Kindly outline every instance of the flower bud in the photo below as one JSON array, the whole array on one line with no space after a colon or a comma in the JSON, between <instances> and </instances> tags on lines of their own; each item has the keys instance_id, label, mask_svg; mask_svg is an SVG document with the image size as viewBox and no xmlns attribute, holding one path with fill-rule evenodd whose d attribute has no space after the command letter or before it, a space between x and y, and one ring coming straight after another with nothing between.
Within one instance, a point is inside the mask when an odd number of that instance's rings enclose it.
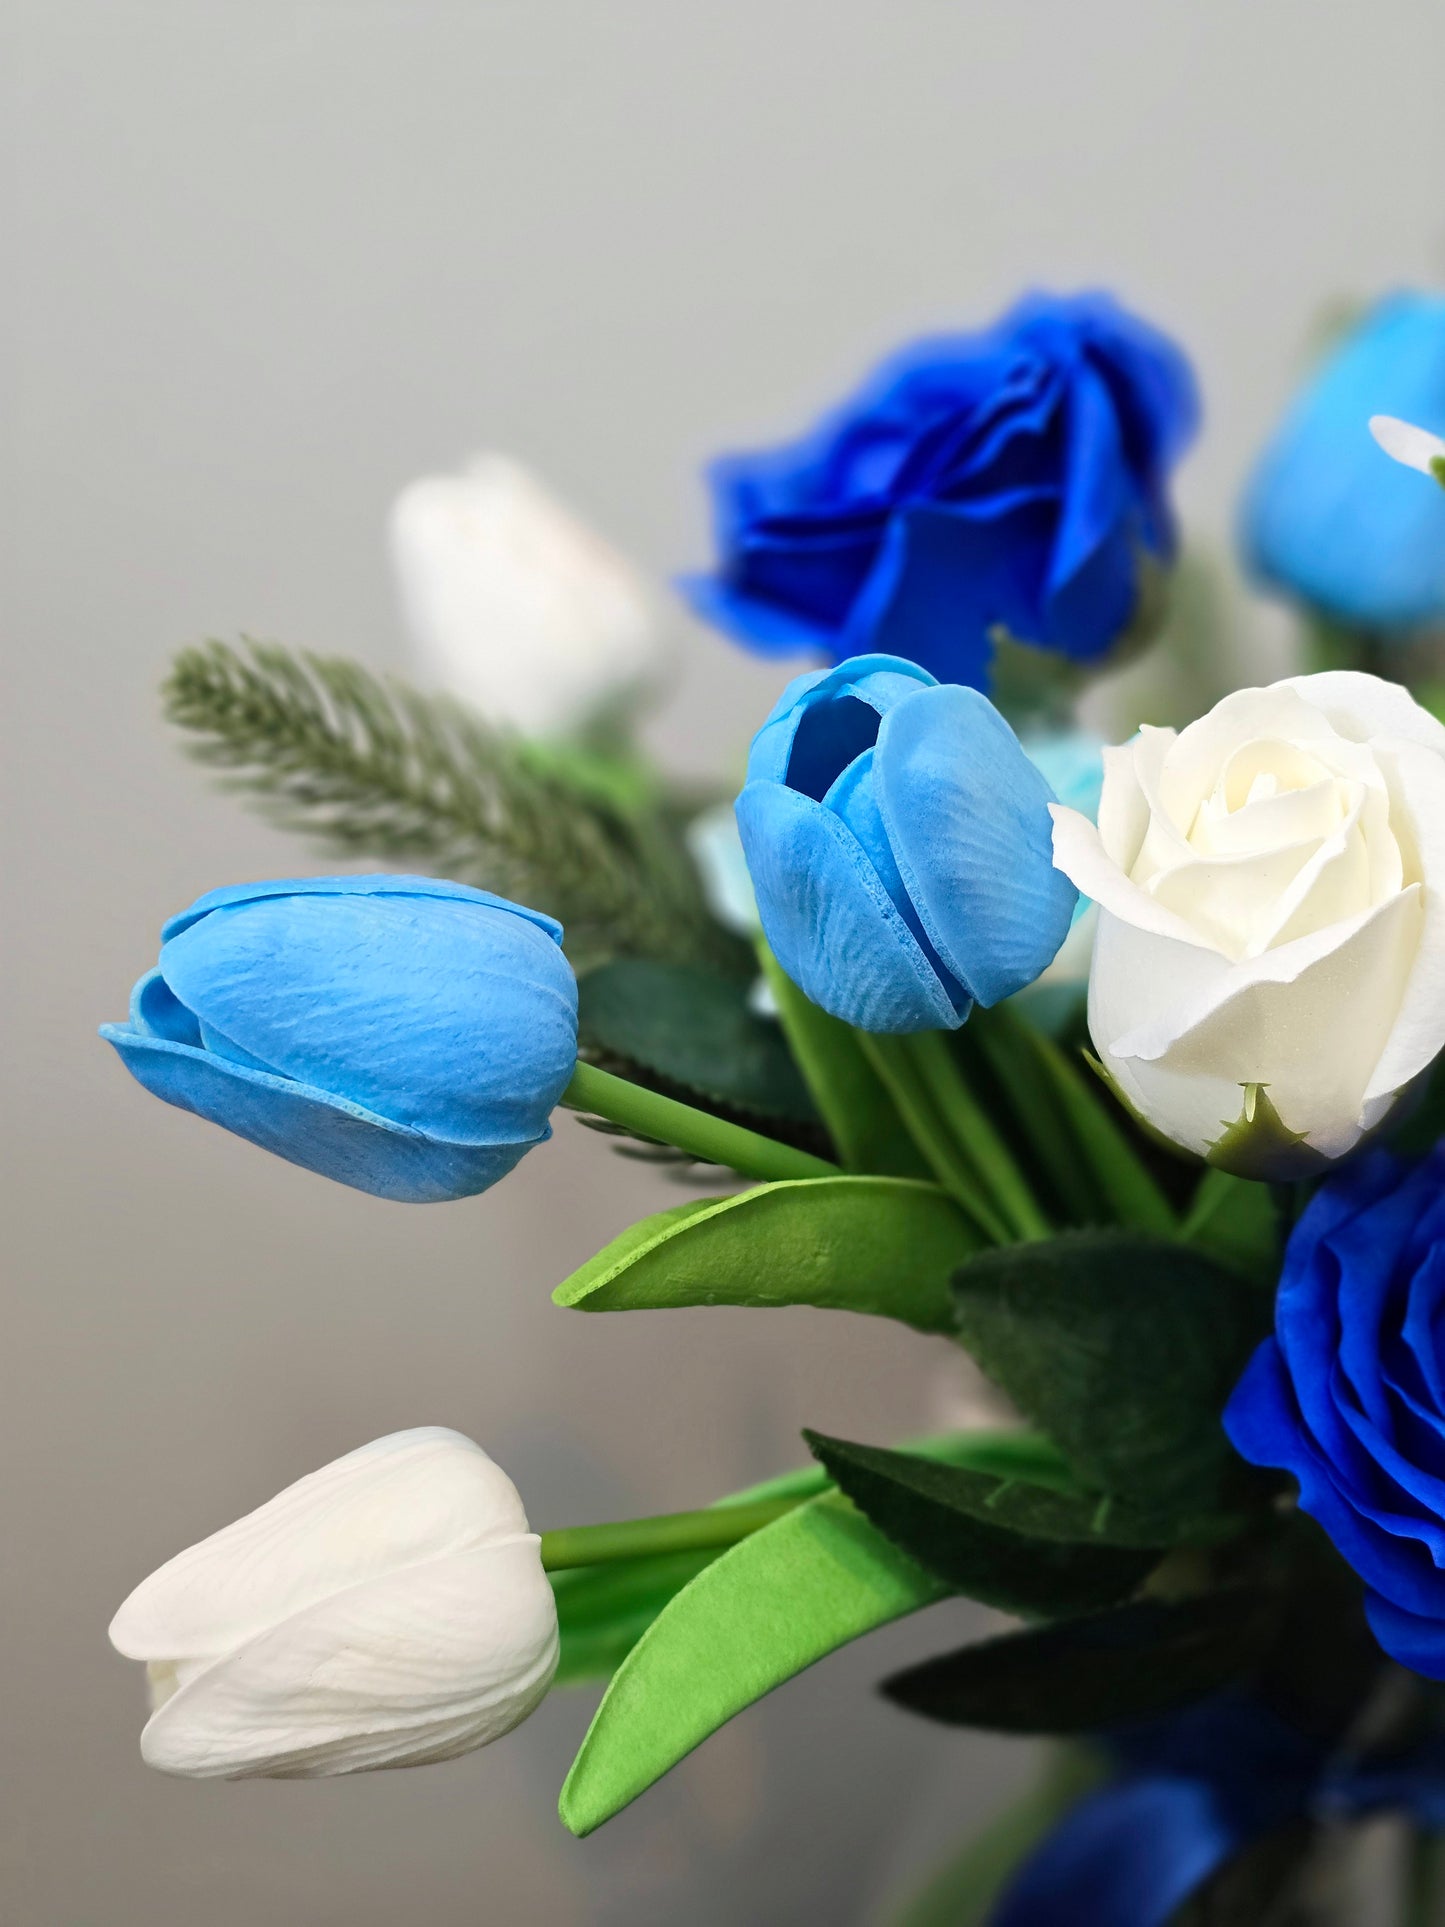
<instances>
[{"instance_id":1,"label":"flower bud","mask_svg":"<svg viewBox=\"0 0 1445 1927\"><path fill-rule=\"evenodd\" d=\"M1399 686L1357 672L1330 672L1234 693L1182 732L1148 727L1123 748L1108 750L1097 828L1076 812L1055 806L1054 860L1100 910L1089 984L1089 1026L1098 1054L1129 1105L1173 1142L1250 1177L1288 1177L1351 1152L1445 1047L1445 729Z\"/></svg>"},{"instance_id":2,"label":"flower bud","mask_svg":"<svg viewBox=\"0 0 1445 1927\"><path fill-rule=\"evenodd\" d=\"M432 1426L383 1437L299 1480L252 1513L179 1554L138 1586L113 1619L109 1636L117 1650L147 1666L153 1710L140 1738L143 1759L163 1771L200 1778L313 1777L444 1760L489 1743L518 1725L544 1697L558 1662L558 1628L553 1594L516 1488L481 1449L457 1432Z\"/></svg>"},{"instance_id":3,"label":"flower bud","mask_svg":"<svg viewBox=\"0 0 1445 1927\"><path fill-rule=\"evenodd\" d=\"M1241 511L1245 556L1256 576L1342 623L1378 634L1402 634L1445 622L1445 500L1381 462L1365 428L1369 417L1383 414L1412 421L1445 421L1445 296L1401 292L1377 304L1325 360L1294 401L1254 470Z\"/></svg>"},{"instance_id":4,"label":"flower bud","mask_svg":"<svg viewBox=\"0 0 1445 1927\"><path fill-rule=\"evenodd\" d=\"M130 1071L154 1095L211 1120L296 1164L378 1196L415 1203L460 1197L487 1189L550 1133L548 1117L573 1073L576 1051L576 986L552 919L464 885L401 874L265 882L214 890L164 926L159 965L136 984L128 1023L101 1028Z\"/></svg>"},{"instance_id":5,"label":"flower bud","mask_svg":"<svg viewBox=\"0 0 1445 1927\"><path fill-rule=\"evenodd\" d=\"M753 743L737 816L764 932L781 967L817 1005L863 1030L898 1033L961 1025L975 1000L989 1006L1033 981L1052 959L1068 930L1076 893L1051 863L1047 784L989 700L974 690L938 684L918 665L886 656L864 656L791 682Z\"/></svg>"},{"instance_id":6,"label":"flower bud","mask_svg":"<svg viewBox=\"0 0 1445 1927\"><path fill-rule=\"evenodd\" d=\"M528 470L502 454L478 455L461 473L417 479L401 492L391 512L390 548L404 621L420 663L447 688L496 722L542 738L576 733L605 710L639 691L659 667L662 650L659 604L643 574L560 503Z\"/></svg>"}]
</instances>

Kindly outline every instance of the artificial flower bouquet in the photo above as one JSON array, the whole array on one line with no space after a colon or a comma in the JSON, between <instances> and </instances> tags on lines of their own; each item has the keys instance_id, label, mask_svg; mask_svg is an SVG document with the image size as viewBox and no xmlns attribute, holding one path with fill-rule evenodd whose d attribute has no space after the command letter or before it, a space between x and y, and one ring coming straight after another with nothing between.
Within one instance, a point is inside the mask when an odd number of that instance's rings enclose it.
<instances>
[{"instance_id":1,"label":"artificial flower bouquet","mask_svg":"<svg viewBox=\"0 0 1445 1927\"><path fill-rule=\"evenodd\" d=\"M497 1739L565 1682L607 1682L559 1800L565 1825L590 1833L770 1688L883 1623L961 1594L1010 1616L996 1636L943 1650L882 1684L900 1710L954 1726L1054 1738L1042 1786L910 1904L909 1922L1121 1926L1340 1919L1337 1856L1362 1818L1389 1812L1408 1834L1408 1920L1432 1919L1445 1785L1445 1148L1445 757L1429 633L1445 613L1445 343L1445 301L1398 296L1362 318L1293 407L1259 464L1243 514L1249 565L1306 610L1316 666L1101 750L1075 720L1088 677L1169 638L1175 535L1168 481L1198 412L1190 366L1173 343L1104 296L1027 299L987 331L915 344L799 442L716 464L717 566L682 585L697 611L759 651L812 658L758 728L736 800L665 779L637 750L631 698L652 673L659 599L639 573L503 457L405 491L391 529L402 602L421 647L473 706L269 646L185 651L166 694L201 756L299 830L398 870L223 886L173 918L110 1043L147 1090L323 1176L393 1200L431 1202L483 1192L547 1136L557 1106L703 1188L614 1238L554 1294L570 1310L812 1306L895 1319L966 1353L999 1390L1006 1422L884 1443L802 1430L810 1463L681 1515L532 1531L514 1485L474 1442L436 1427L365 1444L163 1566L121 1606L111 1638L151 1676L145 1759L177 1774L305 1776L438 1761Z\"/></svg>"}]
</instances>

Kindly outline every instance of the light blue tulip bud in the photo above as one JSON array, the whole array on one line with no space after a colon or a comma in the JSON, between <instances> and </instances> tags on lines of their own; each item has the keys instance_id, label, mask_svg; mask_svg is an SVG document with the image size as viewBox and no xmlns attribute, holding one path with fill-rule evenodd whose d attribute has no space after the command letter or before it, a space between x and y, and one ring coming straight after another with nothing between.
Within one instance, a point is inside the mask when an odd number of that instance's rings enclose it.
<instances>
[{"instance_id":1,"label":"light blue tulip bud","mask_svg":"<svg viewBox=\"0 0 1445 1927\"><path fill-rule=\"evenodd\" d=\"M548 917L463 885L402 874L273 881L213 890L164 926L158 967L137 982L128 1023L101 1028L130 1071L152 1093L309 1169L375 1195L413 1203L457 1198L485 1190L550 1134L548 1118L573 1073L576 1055L576 985L560 947L561 927Z\"/></svg>"},{"instance_id":2,"label":"light blue tulip bud","mask_svg":"<svg viewBox=\"0 0 1445 1927\"><path fill-rule=\"evenodd\" d=\"M818 1006L866 1031L898 1033L961 1025L975 1001L990 1006L1032 982L1050 962L1068 932L1076 891L1052 865L1049 786L991 703L974 689L938 684L925 670L901 659L873 654L794 680L754 740L737 816L765 935L782 968Z\"/></svg>"},{"instance_id":3,"label":"light blue tulip bud","mask_svg":"<svg viewBox=\"0 0 1445 1927\"><path fill-rule=\"evenodd\" d=\"M1372 417L1387 416L1432 427L1445 426L1445 296L1402 292L1379 303L1331 355L1295 400L1252 475L1241 514L1245 560L1258 577L1348 625L1386 635L1445 623L1445 500L1404 470L1381 461L1367 425Z\"/></svg>"}]
</instances>

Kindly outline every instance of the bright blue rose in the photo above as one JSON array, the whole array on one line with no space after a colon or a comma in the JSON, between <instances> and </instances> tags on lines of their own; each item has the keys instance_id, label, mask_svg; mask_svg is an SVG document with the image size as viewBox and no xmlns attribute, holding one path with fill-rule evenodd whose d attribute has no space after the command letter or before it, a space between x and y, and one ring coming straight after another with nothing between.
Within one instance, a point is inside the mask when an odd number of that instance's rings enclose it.
<instances>
[{"instance_id":1,"label":"bright blue rose","mask_svg":"<svg viewBox=\"0 0 1445 1927\"><path fill-rule=\"evenodd\" d=\"M937 684L924 668L888 656L866 656L794 679L754 740L736 814L765 936L783 970L823 1009L867 1031L900 1033L961 1025L975 1001L990 1006L1033 981L1051 960L1068 932L1076 891L1052 863L1050 788L997 710L978 691Z\"/></svg>"},{"instance_id":2,"label":"bright blue rose","mask_svg":"<svg viewBox=\"0 0 1445 1927\"><path fill-rule=\"evenodd\" d=\"M792 446L723 458L710 469L719 560L716 575L682 584L698 612L762 653L814 652L835 660L881 649L921 663L941 680L985 687L994 629L1084 662L1100 658L1127 627L1138 600L1143 557L1169 558L1175 545L1166 478L1196 428L1198 405L1191 367L1175 344L1101 293L1064 298L1030 295L984 332L921 340L884 363L854 396Z\"/></svg>"},{"instance_id":3,"label":"bright blue rose","mask_svg":"<svg viewBox=\"0 0 1445 1927\"><path fill-rule=\"evenodd\" d=\"M1367 430L1371 415L1393 415L1432 430L1445 430L1445 296L1401 293L1380 302L1331 355L1293 403L1255 469L1243 503L1241 537L1247 563L1258 577L1351 626L1379 632L1405 631L1445 622L1445 495L1381 454Z\"/></svg>"},{"instance_id":4,"label":"bright blue rose","mask_svg":"<svg viewBox=\"0 0 1445 1927\"><path fill-rule=\"evenodd\" d=\"M1409 1166L1383 1150L1369 1153L1325 1181L1298 1222L1288 1244L1276 1306L1276 1334L1258 1349L1225 1410L1225 1428L1236 1449L1253 1464L1290 1471L1299 1480L1299 1501L1367 1585L1366 1610L1372 1630L1389 1656L1429 1678L1445 1679L1445 1230L1445 1148L1444 1144L1425 1161Z\"/></svg>"},{"instance_id":5,"label":"bright blue rose","mask_svg":"<svg viewBox=\"0 0 1445 1927\"><path fill-rule=\"evenodd\" d=\"M545 916L463 885L404 874L275 881L213 890L163 927L159 964L134 987L129 1023L102 1027L129 1070L148 1090L310 1170L383 1197L411 1202L458 1198L488 1188L551 1132L547 1119L572 1075L576 1054L577 986L559 947L561 927Z\"/></svg>"}]
</instances>

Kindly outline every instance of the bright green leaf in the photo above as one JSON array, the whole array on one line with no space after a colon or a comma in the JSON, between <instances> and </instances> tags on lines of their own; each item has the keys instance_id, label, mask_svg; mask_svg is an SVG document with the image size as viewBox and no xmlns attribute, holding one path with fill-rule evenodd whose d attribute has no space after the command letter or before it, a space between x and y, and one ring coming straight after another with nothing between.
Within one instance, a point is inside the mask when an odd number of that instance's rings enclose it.
<instances>
[{"instance_id":1,"label":"bright green leaf","mask_svg":"<svg viewBox=\"0 0 1445 1927\"><path fill-rule=\"evenodd\" d=\"M1267 1332L1270 1308L1264 1296L1186 1244L1119 1229L1068 1232L1054 1239L978 1254L955 1278L958 1329L964 1343L983 1368L1059 1447L1085 1483L1162 1509L1205 1510L1217 1503L1221 1478L1231 1460L1220 1422L1223 1405L1254 1345Z\"/></svg>"},{"instance_id":2,"label":"bright green leaf","mask_svg":"<svg viewBox=\"0 0 1445 1927\"><path fill-rule=\"evenodd\" d=\"M1250 1589L1233 1588L1178 1601L1141 1600L1089 1615L984 1640L900 1672L883 1683L882 1691L902 1707L943 1723L1016 1733L1074 1734L1150 1717L1196 1701L1248 1673L1263 1653L1274 1624L1268 1597Z\"/></svg>"},{"instance_id":3,"label":"bright green leaf","mask_svg":"<svg viewBox=\"0 0 1445 1927\"><path fill-rule=\"evenodd\" d=\"M892 1546L842 1496L830 1493L806 1503L718 1556L671 1600L617 1668L559 1796L559 1815L573 1834L585 1836L631 1802L726 1721L778 1685L858 1636L945 1596L947 1589Z\"/></svg>"},{"instance_id":4,"label":"bright green leaf","mask_svg":"<svg viewBox=\"0 0 1445 1927\"><path fill-rule=\"evenodd\" d=\"M816 1118L816 1110L777 1023L762 1018L749 1008L747 984L692 967L636 958L619 958L585 974L578 983L579 1032L585 1044L708 1100L769 1118L806 1121Z\"/></svg>"},{"instance_id":5,"label":"bright green leaf","mask_svg":"<svg viewBox=\"0 0 1445 1927\"><path fill-rule=\"evenodd\" d=\"M555 1303L591 1311L710 1305L777 1306L805 1305L889 1316L928 1332L952 1330L949 1277L979 1246L963 1217L936 1186L915 1180L877 1177L838 1177L767 1184L730 1197L701 1200L668 1210L633 1225L556 1289Z\"/></svg>"},{"instance_id":6,"label":"bright green leaf","mask_svg":"<svg viewBox=\"0 0 1445 1927\"><path fill-rule=\"evenodd\" d=\"M1089 1540L1086 1510L1075 1515L1083 1536L1071 1542L1062 1538L1033 1536L987 1519L983 1490L1005 1491L1001 1483L916 1457L804 1432L807 1443L836 1483L882 1533L958 1591L1004 1611L1051 1616L1089 1611L1120 1600L1134 1591L1160 1555ZM1061 1494L1038 1493L1044 1507L1061 1505Z\"/></svg>"}]
</instances>

